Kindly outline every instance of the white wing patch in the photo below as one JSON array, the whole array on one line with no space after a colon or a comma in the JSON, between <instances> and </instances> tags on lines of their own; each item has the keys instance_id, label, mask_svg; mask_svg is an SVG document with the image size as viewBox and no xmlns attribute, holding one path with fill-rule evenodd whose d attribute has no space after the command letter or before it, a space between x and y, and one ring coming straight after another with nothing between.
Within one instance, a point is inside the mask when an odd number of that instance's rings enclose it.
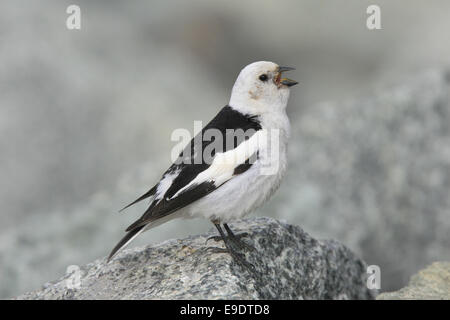
<instances>
[{"instance_id":1,"label":"white wing patch","mask_svg":"<svg viewBox=\"0 0 450 320\"><path fill-rule=\"evenodd\" d=\"M181 170L177 170L172 173L168 174L167 174L162 178L158 184L157 189L155 195L155 200L160 200L167 191L171 186L175 178L179 175L180 171Z\"/></svg>"},{"instance_id":2,"label":"white wing patch","mask_svg":"<svg viewBox=\"0 0 450 320\"><path fill-rule=\"evenodd\" d=\"M205 182L214 182L216 188L232 178L235 168L244 163L262 147L262 143L266 143L267 136L265 130L259 130L247 140L243 142L236 148L223 153L216 153L213 161L208 168L200 173L188 184L176 192L170 199L174 198L185 191L195 186Z\"/></svg>"}]
</instances>

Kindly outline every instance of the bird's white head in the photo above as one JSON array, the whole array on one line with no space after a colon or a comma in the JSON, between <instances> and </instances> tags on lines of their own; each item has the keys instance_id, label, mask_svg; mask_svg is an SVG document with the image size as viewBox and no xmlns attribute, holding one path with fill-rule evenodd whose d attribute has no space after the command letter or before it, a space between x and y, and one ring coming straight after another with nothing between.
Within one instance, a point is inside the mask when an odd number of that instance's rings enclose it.
<instances>
[{"instance_id":1,"label":"bird's white head","mask_svg":"<svg viewBox=\"0 0 450 320\"><path fill-rule=\"evenodd\" d=\"M260 115L268 113L284 111L286 107L289 96L289 88L298 82L287 78L282 78L282 73L294 69L290 67L282 67L272 62L260 61L248 65L241 71L233 87L229 105L233 108L241 112L253 115Z\"/></svg>"}]
</instances>

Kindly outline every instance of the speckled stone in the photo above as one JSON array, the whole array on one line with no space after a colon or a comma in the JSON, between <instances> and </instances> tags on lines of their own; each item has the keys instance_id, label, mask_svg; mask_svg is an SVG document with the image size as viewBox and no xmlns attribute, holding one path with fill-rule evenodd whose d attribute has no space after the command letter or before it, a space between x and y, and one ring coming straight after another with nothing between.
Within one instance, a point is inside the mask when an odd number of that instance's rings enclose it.
<instances>
[{"instance_id":1,"label":"speckled stone","mask_svg":"<svg viewBox=\"0 0 450 320\"><path fill-rule=\"evenodd\" d=\"M385 300L408 300L412 299L431 300L450 300L450 262L435 262L412 277L408 286L397 291L380 294L376 299Z\"/></svg>"},{"instance_id":2,"label":"speckled stone","mask_svg":"<svg viewBox=\"0 0 450 320\"><path fill-rule=\"evenodd\" d=\"M206 250L207 247L223 245L212 240L205 245L206 240L213 232L181 239L171 240L155 245L125 250L109 263L103 258L81 267L81 281L78 289L67 289L68 274L57 281L46 284L42 290L21 295L16 299L373 299L376 293L366 288L366 265L342 244L332 240L319 241L311 237L299 227L269 218L253 218L234 223L229 226L236 232L245 231L250 235L244 239L257 250L245 253L246 260L255 266L256 272L251 272L234 262L228 254L216 253Z\"/></svg>"}]
</instances>

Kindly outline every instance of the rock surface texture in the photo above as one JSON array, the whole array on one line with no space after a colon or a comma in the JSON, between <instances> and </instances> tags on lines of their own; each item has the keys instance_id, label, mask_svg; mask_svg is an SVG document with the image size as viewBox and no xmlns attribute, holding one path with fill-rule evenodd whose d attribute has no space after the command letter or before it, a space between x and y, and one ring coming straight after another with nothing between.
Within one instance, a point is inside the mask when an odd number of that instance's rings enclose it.
<instances>
[{"instance_id":1,"label":"rock surface texture","mask_svg":"<svg viewBox=\"0 0 450 320\"><path fill-rule=\"evenodd\" d=\"M442 300L440 299L450 300L450 262L435 262L412 277L408 286L398 291L380 294L376 299L385 300L398 300L419 299L423 299Z\"/></svg>"},{"instance_id":2,"label":"rock surface texture","mask_svg":"<svg viewBox=\"0 0 450 320\"><path fill-rule=\"evenodd\" d=\"M291 225L269 218L254 218L231 224L232 229L237 233L245 231L250 234L243 239L256 249L245 253L246 259L256 268L252 272L235 263L228 254L214 253L205 248L215 246L220 247L223 243L210 240L205 246L205 241L212 233L190 237L180 240L171 240L155 245L125 250L109 263L102 258L80 268L80 287L68 289L67 283L76 284L72 275L67 275L56 281L46 284L42 290L21 295L17 299L373 299L377 293L366 288L366 265L343 245L333 240L316 240L303 231L300 227Z\"/></svg>"}]
</instances>

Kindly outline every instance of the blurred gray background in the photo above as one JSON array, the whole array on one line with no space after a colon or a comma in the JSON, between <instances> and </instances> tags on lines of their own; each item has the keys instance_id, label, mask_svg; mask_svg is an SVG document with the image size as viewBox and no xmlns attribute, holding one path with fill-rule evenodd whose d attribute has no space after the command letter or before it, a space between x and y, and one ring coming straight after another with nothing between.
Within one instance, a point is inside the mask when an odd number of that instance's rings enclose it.
<instances>
[{"instance_id":1,"label":"blurred gray background","mask_svg":"<svg viewBox=\"0 0 450 320\"><path fill-rule=\"evenodd\" d=\"M271 202L255 213L283 219L301 226L314 237L338 239L360 255L369 263L382 266L382 290L393 290L405 284L410 275L434 260L449 260L450 121L448 100L450 53L450 1L277 1L272 2L252 1L32 1L4 0L0 7L0 298L8 298L33 289L64 274L68 265L86 263L106 255L123 233L124 228L142 213L145 203L120 214L116 211L153 185L170 163L171 133L176 128L193 129L193 120L208 121L228 101L231 88L240 68L253 61L269 60L298 69L289 75L301 83L292 90L289 108L293 131L289 158L290 167L286 181ZM140 245L206 231L211 227L208 222L199 220L176 220L142 235L133 245ZM382 30L369 31L366 27L366 7L374 3L381 6ZM77 3L81 8L81 30L71 31L66 28L66 7Z\"/></svg>"}]
</instances>

